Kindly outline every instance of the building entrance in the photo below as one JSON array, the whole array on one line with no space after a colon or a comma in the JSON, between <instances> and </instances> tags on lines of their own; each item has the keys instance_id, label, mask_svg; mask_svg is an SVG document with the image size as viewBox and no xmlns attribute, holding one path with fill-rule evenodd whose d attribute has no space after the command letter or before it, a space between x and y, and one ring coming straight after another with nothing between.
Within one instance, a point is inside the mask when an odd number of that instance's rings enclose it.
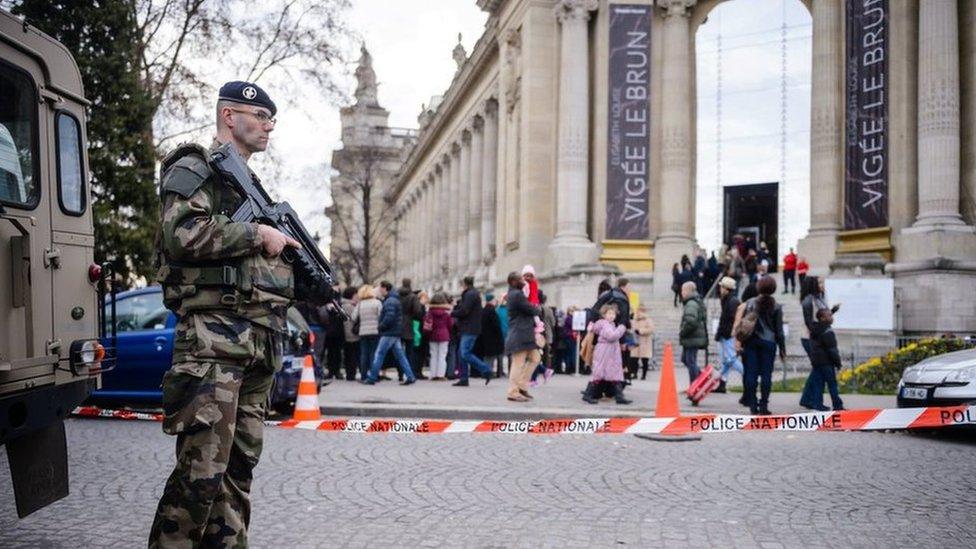
<instances>
[{"instance_id":1,"label":"building entrance","mask_svg":"<svg viewBox=\"0 0 976 549\"><path fill-rule=\"evenodd\" d=\"M732 244L736 235L749 236L758 250L760 242L765 242L770 252L770 272L775 272L779 256L778 243L778 217L779 183L769 183L729 186L724 187L724 212L723 235L725 243Z\"/></svg>"}]
</instances>

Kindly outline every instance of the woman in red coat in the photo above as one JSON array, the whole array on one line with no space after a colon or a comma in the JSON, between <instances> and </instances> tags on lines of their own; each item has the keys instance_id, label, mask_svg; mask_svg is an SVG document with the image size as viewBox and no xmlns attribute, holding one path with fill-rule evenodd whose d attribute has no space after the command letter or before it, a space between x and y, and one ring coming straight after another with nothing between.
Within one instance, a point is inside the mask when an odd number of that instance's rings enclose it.
<instances>
[{"instance_id":1,"label":"woman in red coat","mask_svg":"<svg viewBox=\"0 0 976 549\"><path fill-rule=\"evenodd\" d=\"M429 336L431 380L436 381L444 380L446 372L446 359L451 335L451 331L454 321L450 314L451 307L446 296L442 293L436 293L431 300L429 308L424 318L422 326L424 331Z\"/></svg>"}]
</instances>

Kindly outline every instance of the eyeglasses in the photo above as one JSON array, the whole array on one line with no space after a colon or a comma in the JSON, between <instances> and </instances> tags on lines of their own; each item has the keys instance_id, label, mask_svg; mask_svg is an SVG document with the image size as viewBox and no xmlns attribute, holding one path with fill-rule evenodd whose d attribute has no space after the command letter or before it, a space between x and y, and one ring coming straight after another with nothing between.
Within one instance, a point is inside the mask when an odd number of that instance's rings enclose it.
<instances>
[{"instance_id":1,"label":"eyeglasses","mask_svg":"<svg viewBox=\"0 0 976 549\"><path fill-rule=\"evenodd\" d=\"M239 113L249 114L253 116L263 125L268 125L275 126L277 121L275 117L273 117L262 111L257 112L239 109L230 108L231 111Z\"/></svg>"}]
</instances>

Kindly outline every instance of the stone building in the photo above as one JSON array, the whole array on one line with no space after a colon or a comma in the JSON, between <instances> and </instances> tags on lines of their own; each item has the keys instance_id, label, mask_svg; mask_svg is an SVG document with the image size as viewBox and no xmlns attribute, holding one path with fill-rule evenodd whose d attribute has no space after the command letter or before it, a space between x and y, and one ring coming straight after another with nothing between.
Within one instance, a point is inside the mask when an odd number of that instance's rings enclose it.
<instances>
[{"instance_id":1,"label":"stone building","mask_svg":"<svg viewBox=\"0 0 976 549\"><path fill-rule=\"evenodd\" d=\"M532 263L555 305L590 303L599 278L616 271L627 273L644 299L659 299L670 293L672 264L695 247L695 32L720 0L476 0L490 18L470 55L455 51L459 69L437 108L422 114L422 128L390 190L397 222L396 275L412 276L423 288L453 287L462 274L476 275L481 286L499 288L506 273ZM898 329L908 332L976 332L976 234L974 228L976 185L976 124L960 124L976 114L976 2L949 0L802 0L812 15L810 226L798 247L817 275L894 279Z\"/></svg>"},{"instance_id":2,"label":"stone building","mask_svg":"<svg viewBox=\"0 0 976 549\"><path fill-rule=\"evenodd\" d=\"M415 131L388 127L389 112L379 105L377 97L377 83L370 53L363 47L355 74L357 81L354 104L341 109L342 148L333 152L331 166L339 174L331 180L332 205L325 210L331 222L330 256L343 285L357 285L366 281L375 283L384 278L393 278L394 217L390 203L389 193L402 162L404 152L415 136Z\"/></svg>"}]
</instances>

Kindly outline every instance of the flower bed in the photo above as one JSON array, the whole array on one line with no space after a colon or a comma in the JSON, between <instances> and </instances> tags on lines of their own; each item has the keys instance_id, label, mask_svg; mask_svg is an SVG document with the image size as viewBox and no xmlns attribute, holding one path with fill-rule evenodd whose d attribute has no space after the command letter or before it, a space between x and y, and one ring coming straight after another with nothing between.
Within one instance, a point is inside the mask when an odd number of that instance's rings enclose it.
<instances>
[{"instance_id":1,"label":"flower bed","mask_svg":"<svg viewBox=\"0 0 976 549\"><path fill-rule=\"evenodd\" d=\"M926 358L967 348L972 345L960 338L930 338L909 344L882 357L875 357L850 369L841 371L838 376L838 381L843 388L851 392L878 394L894 394L903 372L906 368L913 365Z\"/></svg>"}]
</instances>

